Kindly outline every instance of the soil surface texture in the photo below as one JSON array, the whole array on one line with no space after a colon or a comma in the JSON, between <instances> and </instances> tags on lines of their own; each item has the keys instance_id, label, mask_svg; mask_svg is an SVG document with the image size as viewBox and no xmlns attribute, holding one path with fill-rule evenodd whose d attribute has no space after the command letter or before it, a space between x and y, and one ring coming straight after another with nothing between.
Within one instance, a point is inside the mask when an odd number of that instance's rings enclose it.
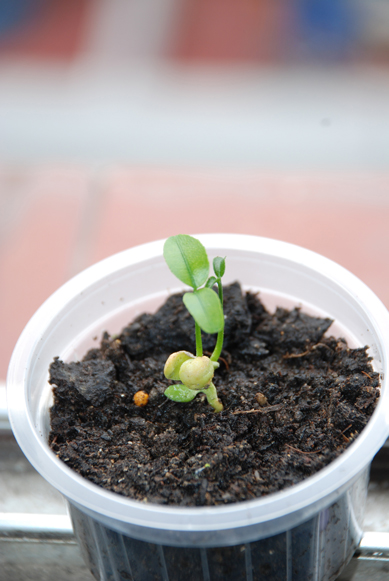
<instances>
[{"instance_id":1,"label":"soil surface texture","mask_svg":"<svg viewBox=\"0 0 389 581\"><path fill-rule=\"evenodd\" d=\"M366 348L349 349L344 339L328 336L331 320L311 317L297 308L290 311L279 308L273 314L266 311L258 296L250 293L243 294L238 282L224 288L226 322L224 347L220 367L215 373L214 382L225 409L216 414L201 393L191 403L175 403L164 397L164 391L171 383L163 374L164 363L170 353L180 350L194 351L194 322L182 303L182 295L172 295L155 314L142 314L118 336L112 338L105 332L100 348L89 351L81 362L64 363L57 357L50 366L50 382L53 386L54 404L51 410L50 446L56 455L71 468L95 484L122 495L145 502L185 506L218 505L253 499L286 488L314 474L333 460L347 448L364 428L374 410L379 394L379 378L372 368ZM148 402L143 408L134 404L134 394L141 390L149 394ZM204 335L204 350L212 352L215 336Z\"/></svg>"}]
</instances>

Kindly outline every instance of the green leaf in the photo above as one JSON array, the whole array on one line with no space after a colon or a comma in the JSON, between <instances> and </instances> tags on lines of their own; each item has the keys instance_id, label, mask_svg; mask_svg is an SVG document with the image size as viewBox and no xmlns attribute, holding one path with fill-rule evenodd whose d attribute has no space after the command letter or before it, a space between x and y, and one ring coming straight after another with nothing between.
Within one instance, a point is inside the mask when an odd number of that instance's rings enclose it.
<instances>
[{"instance_id":1,"label":"green leaf","mask_svg":"<svg viewBox=\"0 0 389 581\"><path fill-rule=\"evenodd\" d=\"M215 273L218 278L220 278L224 275L225 271L225 259L220 257L216 257L213 261L213 268Z\"/></svg>"},{"instance_id":2,"label":"green leaf","mask_svg":"<svg viewBox=\"0 0 389 581\"><path fill-rule=\"evenodd\" d=\"M181 281L185 284L195 289L204 284L208 277L209 271L209 263L206 251L200 241L188 235L184 235L180 234L167 239L164 245L164 257L171 272Z\"/></svg>"},{"instance_id":3,"label":"green leaf","mask_svg":"<svg viewBox=\"0 0 389 581\"><path fill-rule=\"evenodd\" d=\"M170 386L165 390L164 395L173 401L178 402L189 402L193 400L196 396L198 392L188 388L182 384L176 384Z\"/></svg>"},{"instance_id":4,"label":"green leaf","mask_svg":"<svg viewBox=\"0 0 389 581\"><path fill-rule=\"evenodd\" d=\"M213 276L210 276L205 285L205 287L210 288L212 288L217 282L217 278Z\"/></svg>"},{"instance_id":5,"label":"green leaf","mask_svg":"<svg viewBox=\"0 0 389 581\"><path fill-rule=\"evenodd\" d=\"M183 301L186 307L197 323L203 331L209 334L217 333L223 329L224 325L224 319L223 312L220 301L217 294L212 290L208 288L203 288L192 293L185 293L183 297Z\"/></svg>"}]
</instances>

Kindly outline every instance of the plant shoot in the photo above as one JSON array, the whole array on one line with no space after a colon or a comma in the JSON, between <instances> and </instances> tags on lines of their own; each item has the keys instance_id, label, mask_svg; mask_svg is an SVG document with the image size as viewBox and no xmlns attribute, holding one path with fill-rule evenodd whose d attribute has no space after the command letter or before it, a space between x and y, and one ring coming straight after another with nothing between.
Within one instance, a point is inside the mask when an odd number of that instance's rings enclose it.
<instances>
[{"instance_id":1,"label":"plant shoot","mask_svg":"<svg viewBox=\"0 0 389 581\"><path fill-rule=\"evenodd\" d=\"M200 241L188 235L177 235L167 239L164 246L164 257L171 272L182 282L194 290L190 292L186 292L183 297L183 302L195 321L196 356L186 351L181 351L171 354L165 364L164 373L167 378L181 383L172 385L165 390L165 395L170 399L177 402L189 402L200 392L205 394L209 403L214 407L215 411L222 411L223 406L217 395L216 389L212 381L215 369L219 367L218 360L222 351L224 335L223 292L221 279L225 271L225 258L218 257L213 260L214 276L209 276L209 260L205 249ZM202 338L201 331L210 334L217 334L216 344L211 357L203 356ZM212 289L217 284L218 294Z\"/></svg>"}]
</instances>

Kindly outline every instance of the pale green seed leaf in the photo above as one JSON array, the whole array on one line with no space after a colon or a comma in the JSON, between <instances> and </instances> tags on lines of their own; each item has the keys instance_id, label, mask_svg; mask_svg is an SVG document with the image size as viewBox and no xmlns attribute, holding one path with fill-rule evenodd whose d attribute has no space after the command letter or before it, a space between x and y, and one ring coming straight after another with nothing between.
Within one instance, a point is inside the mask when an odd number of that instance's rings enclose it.
<instances>
[{"instance_id":1,"label":"pale green seed leaf","mask_svg":"<svg viewBox=\"0 0 389 581\"><path fill-rule=\"evenodd\" d=\"M213 261L213 268L216 275L219 278L223 277L223 276L225 272L225 259L220 257L216 257Z\"/></svg>"},{"instance_id":2,"label":"pale green seed leaf","mask_svg":"<svg viewBox=\"0 0 389 581\"><path fill-rule=\"evenodd\" d=\"M207 280L209 272L209 263L206 251L200 241L188 235L184 235L180 234L167 239L164 245L164 257L169 268L174 275L183 283L196 289L203 285Z\"/></svg>"},{"instance_id":3,"label":"pale green seed leaf","mask_svg":"<svg viewBox=\"0 0 389 581\"><path fill-rule=\"evenodd\" d=\"M194 355L189 352L185 351L180 351L171 354L167 360L164 367L164 374L166 378L174 380L180 380L179 374L182 364L186 361L190 359L195 359Z\"/></svg>"},{"instance_id":4,"label":"pale green seed leaf","mask_svg":"<svg viewBox=\"0 0 389 581\"><path fill-rule=\"evenodd\" d=\"M188 360L182 364L180 371L180 379L183 384L190 389L194 389L198 390L203 388L210 383L214 375L215 368L211 360L206 355Z\"/></svg>"},{"instance_id":5,"label":"pale green seed leaf","mask_svg":"<svg viewBox=\"0 0 389 581\"><path fill-rule=\"evenodd\" d=\"M224 326L224 321L223 312L220 301L217 294L212 290L208 288L203 288L192 293L185 293L183 297L183 301L186 307L197 323L204 332L210 334L215 334L222 330Z\"/></svg>"},{"instance_id":6,"label":"pale green seed leaf","mask_svg":"<svg viewBox=\"0 0 389 581\"><path fill-rule=\"evenodd\" d=\"M165 390L164 395L173 401L186 403L192 401L196 396L198 392L190 389L185 386L181 384L176 384L170 386Z\"/></svg>"}]
</instances>

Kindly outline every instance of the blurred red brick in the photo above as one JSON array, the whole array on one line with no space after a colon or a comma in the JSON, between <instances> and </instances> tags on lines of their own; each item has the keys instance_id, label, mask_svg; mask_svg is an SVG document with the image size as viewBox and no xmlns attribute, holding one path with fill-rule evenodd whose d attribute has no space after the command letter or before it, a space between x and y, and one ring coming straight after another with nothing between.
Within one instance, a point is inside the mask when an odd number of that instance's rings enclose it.
<instances>
[{"instance_id":1,"label":"blurred red brick","mask_svg":"<svg viewBox=\"0 0 389 581\"><path fill-rule=\"evenodd\" d=\"M108 181L100 212L99 228L93 246L92 262L134 245L180 233L226 232L252 234L279 239L303 246L329 257L350 270L368 284L389 308L389 270L386 265L389 245L389 176L363 176L277 175L227 171L209 172L131 169L114 172Z\"/></svg>"},{"instance_id":2,"label":"blurred red brick","mask_svg":"<svg viewBox=\"0 0 389 581\"><path fill-rule=\"evenodd\" d=\"M264 61L269 62L279 55L283 40L284 19L286 15L284 4L273 0L186 0L182 6L175 55L179 59L205 61Z\"/></svg>"},{"instance_id":3,"label":"blurred red brick","mask_svg":"<svg viewBox=\"0 0 389 581\"><path fill-rule=\"evenodd\" d=\"M87 190L87 180L84 172L76 171L43 170L28 173L25 180L25 191L21 194L25 200L25 205L2 242L0 248L0 271L1 275L0 294L0 315L1 325L0 348L0 378L4 380L11 353L19 335L31 316L50 294L56 290L69 277L71 265L76 246Z\"/></svg>"},{"instance_id":4,"label":"blurred red brick","mask_svg":"<svg viewBox=\"0 0 389 581\"><path fill-rule=\"evenodd\" d=\"M0 316L2 332L0 343L0 379L4 377L11 352L21 330L38 306L71 275L92 263L131 246L179 233L229 232L259 235L283 240L312 249L340 263L365 281L389 308L389 272L387 266L387 253L389 246L389 175L371 175L267 174L254 171L177 169L119 168L92 175L86 170L64 169L26 170L12 179L0 169Z\"/></svg>"},{"instance_id":5,"label":"blurred red brick","mask_svg":"<svg viewBox=\"0 0 389 581\"><path fill-rule=\"evenodd\" d=\"M92 0L43 0L36 4L35 11L32 4L30 10L31 14L27 15L6 32L3 32L0 38L0 57L21 57L29 59L42 58L68 61L77 56L83 44L85 29L90 9L93 4Z\"/></svg>"}]
</instances>

